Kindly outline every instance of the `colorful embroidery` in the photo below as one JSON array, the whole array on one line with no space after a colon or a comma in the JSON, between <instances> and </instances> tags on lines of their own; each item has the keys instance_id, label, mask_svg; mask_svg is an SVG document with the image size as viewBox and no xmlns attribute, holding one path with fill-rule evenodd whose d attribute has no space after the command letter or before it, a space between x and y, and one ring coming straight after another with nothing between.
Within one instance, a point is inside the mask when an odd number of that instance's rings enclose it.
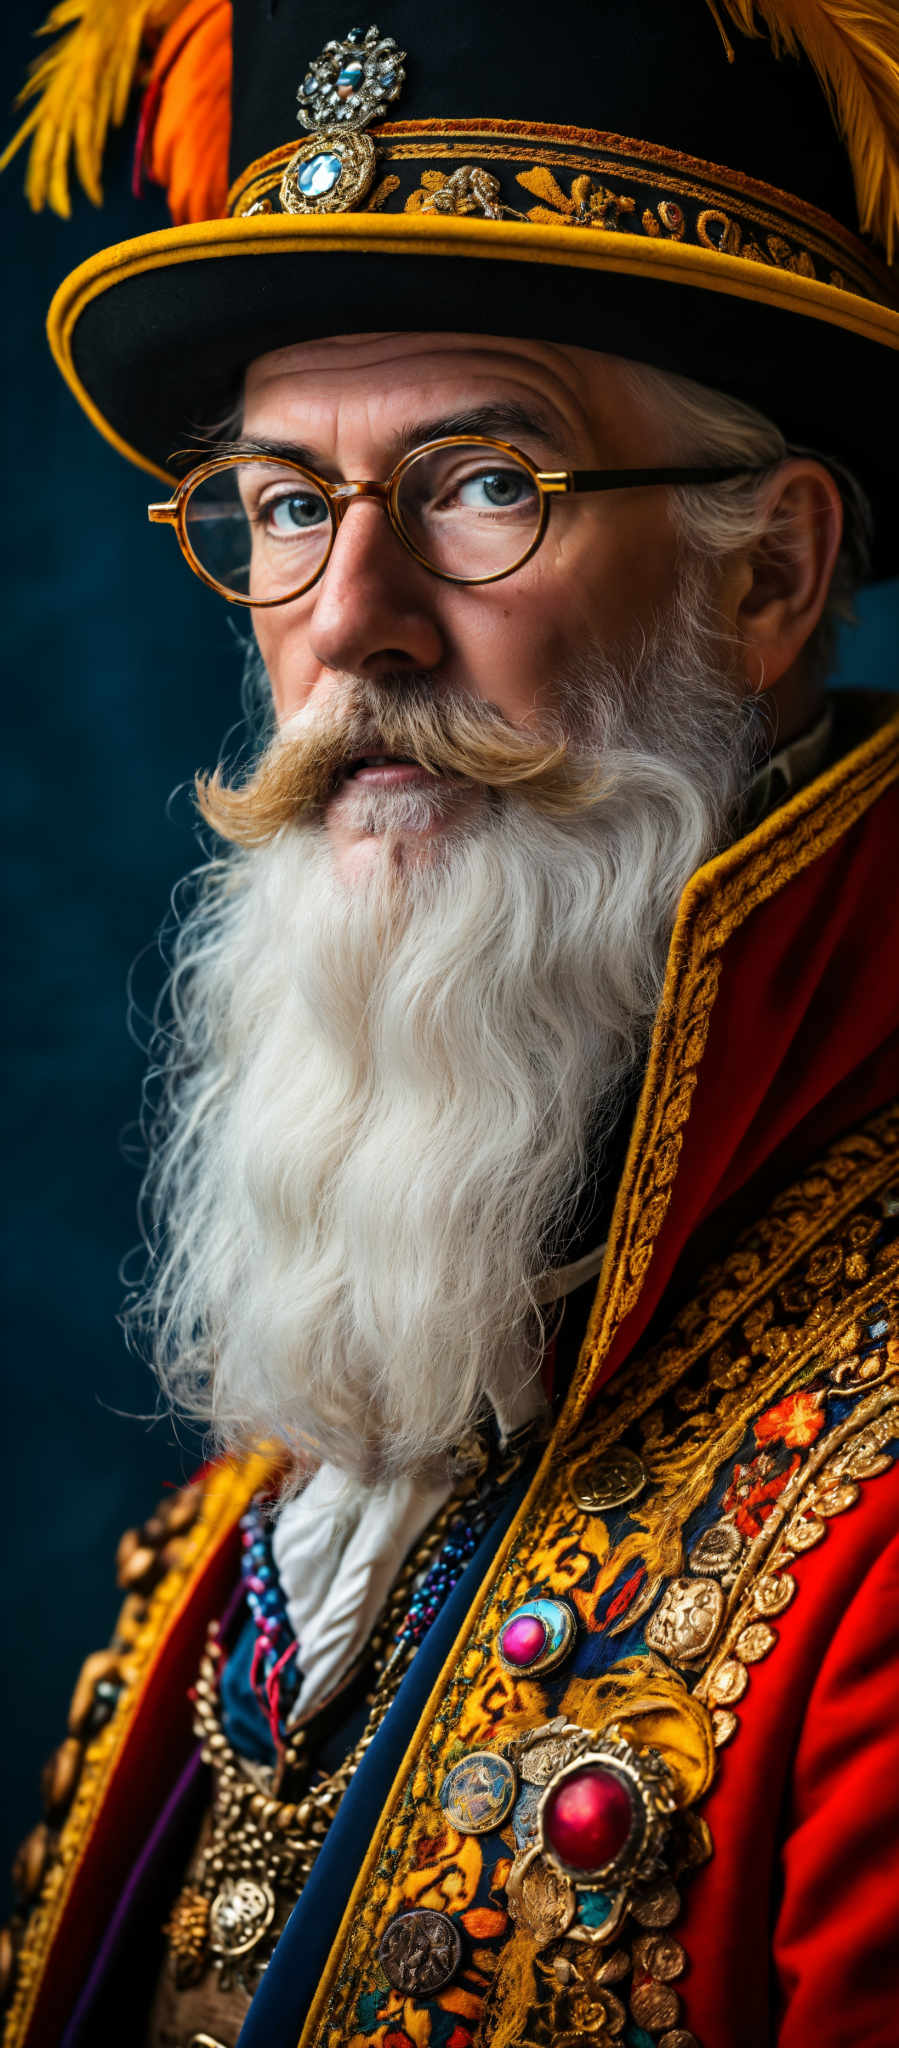
<instances>
[{"instance_id":1,"label":"colorful embroidery","mask_svg":"<svg viewBox=\"0 0 899 2048\"><path fill-rule=\"evenodd\" d=\"M381 122L372 132L380 165L396 182L381 179L379 209L464 214L614 230L685 242L708 250L824 281L881 303L891 303L891 284L878 258L838 222L791 195L784 195L736 172L630 138L545 124L476 120ZM278 207L281 179L297 152L293 141L253 162L236 182L228 198L228 213L242 217ZM521 188L533 195L539 204L522 210ZM296 200L292 182L287 189L290 208ZM353 207L365 202L361 187Z\"/></svg>"},{"instance_id":2,"label":"colorful embroidery","mask_svg":"<svg viewBox=\"0 0 899 2048\"><path fill-rule=\"evenodd\" d=\"M566 1462L557 1460L518 1529L485 1609L432 1706L432 1723L388 1817L376 1863L355 1895L336 1979L320 1999L303 2039L306 2048L339 2039L351 2048L445 2048L455 2027L456 2048L536 2048L568 2037L615 2041L629 2023L652 2040L678 2024L677 1979L686 1957L671 1928L681 1886L711 1847L696 1805L711 1784L716 1747L734 1737L751 1667L777 1645L773 1621L799 1589L791 1564L826 1533L829 1518L854 1506L863 1482L886 1469L899 1444L899 1203L889 1181L894 1174L899 1117L891 1111L831 1151L737 1246L634 1374L639 1390L623 1403L631 1452L647 1468L647 1489L603 1515L577 1508ZM583 1742L583 1730L614 1732L639 1753L657 1749L673 1776L684 1837L658 1879L655 1926L627 1913L608 1943L596 1918L565 1925L559 1878L533 1853L537 1794L524 1783L509 1819L490 1834L462 1835L448 1825L439 1788L453 1765L477 1748L517 1755L527 1731L544 1730L554 1715ZM370 1964L392 1917L412 1904L431 1906L463 1922L469 1912L490 1911L492 1932L466 1945L461 1975L432 2001L399 1996ZM496 1633L513 1609L541 1597L569 1600L583 1625L568 1663L535 1679L504 1668L496 1655ZM585 1446L587 1456L617 1433L615 1392L610 1388ZM503 1918L530 1884L523 1922Z\"/></svg>"}]
</instances>

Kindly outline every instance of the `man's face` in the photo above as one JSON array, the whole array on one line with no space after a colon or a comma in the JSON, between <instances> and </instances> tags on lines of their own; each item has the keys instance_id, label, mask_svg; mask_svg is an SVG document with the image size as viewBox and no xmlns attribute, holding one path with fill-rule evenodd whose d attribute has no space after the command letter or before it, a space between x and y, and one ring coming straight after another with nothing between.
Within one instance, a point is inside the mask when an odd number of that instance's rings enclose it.
<instances>
[{"instance_id":1,"label":"man's face","mask_svg":"<svg viewBox=\"0 0 899 2048\"><path fill-rule=\"evenodd\" d=\"M434 690L468 691L523 727L545 720L559 710L558 684L589 645L616 657L639 642L640 629L670 602L675 586L676 545L663 490L649 488L556 500L538 553L509 579L481 586L452 585L427 572L402 546L378 503L359 499L348 506L323 576L303 597L255 615L256 638L271 681L277 719L327 719L357 678L389 684L400 673L427 677ZM479 337L387 334L308 343L259 358L247 372L243 435L303 446L314 469L329 480L385 479L406 448L457 430L460 416L477 413L479 432L498 436L547 469L651 466L665 458L614 360L581 348ZM377 838L338 789L325 818L337 866L346 880L362 872L378 852ZM375 787L423 776L421 768L396 765L359 771ZM471 798L460 791L458 800L428 826L429 835L460 827ZM424 835L416 831L414 852L421 853Z\"/></svg>"}]
</instances>

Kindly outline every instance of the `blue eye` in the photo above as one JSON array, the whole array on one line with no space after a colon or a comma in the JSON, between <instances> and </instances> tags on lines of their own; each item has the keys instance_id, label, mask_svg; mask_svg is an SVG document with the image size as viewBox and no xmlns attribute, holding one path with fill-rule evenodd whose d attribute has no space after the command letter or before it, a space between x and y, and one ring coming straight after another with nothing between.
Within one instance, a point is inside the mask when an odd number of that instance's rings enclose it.
<instances>
[{"instance_id":1,"label":"blue eye","mask_svg":"<svg viewBox=\"0 0 899 2048\"><path fill-rule=\"evenodd\" d=\"M486 471L461 483L458 494L460 503L470 509L510 510L533 504L534 486L529 476L522 470L509 468Z\"/></svg>"},{"instance_id":2,"label":"blue eye","mask_svg":"<svg viewBox=\"0 0 899 2048\"><path fill-rule=\"evenodd\" d=\"M328 523L328 510L324 499L317 493L309 491L292 492L268 502L260 508L260 517L268 530L281 537L292 537L299 533Z\"/></svg>"}]
</instances>

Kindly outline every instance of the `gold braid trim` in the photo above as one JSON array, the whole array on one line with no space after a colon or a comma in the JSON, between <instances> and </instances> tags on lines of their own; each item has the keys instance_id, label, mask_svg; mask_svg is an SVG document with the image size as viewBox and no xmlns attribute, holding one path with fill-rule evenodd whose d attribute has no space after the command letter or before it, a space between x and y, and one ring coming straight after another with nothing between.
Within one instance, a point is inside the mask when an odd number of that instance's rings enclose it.
<instances>
[{"instance_id":1,"label":"gold braid trim","mask_svg":"<svg viewBox=\"0 0 899 2048\"><path fill-rule=\"evenodd\" d=\"M432 120L379 123L370 131L381 168L390 172L367 198L349 198L339 210L432 210L435 190L447 195L440 212L480 212L546 224L564 223L690 242L755 263L790 269L891 305L895 289L881 260L839 222L803 200L717 164L706 164L682 152L599 131L507 120ZM293 140L254 160L233 184L225 212L233 217L278 210L281 179L298 146ZM474 167L494 185L493 204L453 204L452 178ZM554 169L574 173L570 194L555 180ZM417 186L395 173L421 163ZM486 167L509 167L504 190Z\"/></svg>"},{"instance_id":2,"label":"gold braid trim","mask_svg":"<svg viewBox=\"0 0 899 2048\"><path fill-rule=\"evenodd\" d=\"M50 1858L36 1902L31 1910L17 1957L15 1986L4 2026L3 2048L17 2048L26 2040L40 1987L50 1962L52 1946L83 1864L106 1793L157 1661L173 1626L190 1602L212 1547L223 1538L277 1467L272 1457L252 1456L237 1467L228 1464L214 1467L202 1484L202 1497L195 1521L179 1542L179 1555L151 1595L141 1619L135 1623L133 1595L126 1601L115 1630L114 1643L125 1643L124 1651L109 1655L122 1688L110 1719L86 1748L73 1800ZM87 1659L86 1675L98 1659ZM81 1679L72 1704L78 1702Z\"/></svg>"},{"instance_id":3,"label":"gold braid trim","mask_svg":"<svg viewBox=\"0 0 899 2048\"><path fill-rule=\"evenodd\" d=\"M464 1726L465 1707L492 1660L493 1637L502 1615L526 1595L547 1559L535 1559L528 1532L546 1527L564 1492L570 1461L565 1453L595 1384L597 1369L624 1317L635 1306L672 1195L685 1127L710 1026L725 942L754 910L827 850L890 788L899 768L899 721L896 717L693 877L681 902L644 1083L594 1306L566 1405L528 1494L504 1540L422 1715L365 1857L302 2034L299 2048L337 2048L351 2036L350 2005L390 1914L397 1870L414 1848L417 1810L432 1808L439 1757L458 1735L472 1743L484 1739L483 1717ZM895 1168L896 1117L893 1112L830 1150L814 1183L811 1204L790 1190L773 1209L767 1239L776 1277L866 1193L883 1185ZM712 1295L721 1328L757 1299L769 1276L747 1265L742 1245L727 1263L730 1299L717 1269ZM564 1519L559 1591L569 1590L581 1568L577 1530L598 1518L573 1518L568 1504ZM692 1358L675 1347L662 1357L668 1385L684 1374ZM544 1718L539 1687L520 1686L532 1724ZM503 1681L493 1680L489 1716L501 1718L508 1708ZM653 1365L648 1361L631 1400L650 1404ZM589 1537L593 1562L608 1549L601 1522ZM845 1317L844 1340L854 1335L858 1317ZM848 1192L845 1173L861 1173ZM618 1435L617 1414L607 1441ZM818 1345L826 1334L817 1322ZM791 1226L791 1209L802 1216Z\"/></svg>"},{"instance_id":4,"label":"gold braid trim","mask_svg":"<svg viewBox=\"0 0 899 2048\"><path fill-rule=\"evenodd\" d=\"M425 1708L360 1874L301 2037L300 2048L378 2048L399 2024L428 2048L427 1999L381 2003L371 2032L354 2018L360 1993L378 1988L376 1949L393 1915L417 1902L463 1918L489 1872L491 1900L506 1882L509 1855L503 1839L457 1835L440 1815L439 1788L445 1771L464 1751L519 1738L557 1713L567 1724L601 1730L613 1719L630 1741L655 1743L676 1775L684 1817L694 1829L698 1862L713 1848L706 1821L692 1809L713 1780L715 1751L737 1734L735 1707L749 1686L751 1669L777 1646L776 1619L802 1588L792 1563L826 1537L830 1519L856 1506L863 1486L893 1464L887 1448L899 1431L899 1257L895 1238L878 1248L885 1221L898 1213L895 1107L837 1145L775 1205L780 1221L757 1248L758 1230L747 1231L729 1258L710 1271L695 1304L678 1317L665 1341L667 1385L647 1407L641 1455L649 1475L643 1553L651 1558L654 1533L679 1530L652 1582L652 1602L669 1582L646 1634L647 1654L625 1656L600 1676L530 1679L502 1670L494 1647L503 1618L535 1589L572 1602L590 1627L600 1595L596 1567L609 1552L610 1534L604 1516L579 1509L571 1496L572 1463L553 1448ZM781 1428L784 1444L802 1446L760 1528L720 1595L720 1621L698 1658L678 1634L677 1613L689 1614L693 1586L708 1586L698 1559L683 1570L683 1529L697 1506L715 1498L720 1473L754 1423L760 1446ZM477 2042L541 2048L553 2040L551 2000L536 1979L527 2013L516 2000L516 1964L534 1965L533 1949L510 1930L504 1947L477 1955L481 1992L458 1995L488 2001ZM874 1307L885 1331L873 1353L862 1328ZM592 1445L604 1451L619 1432L611 1416ZM696 1328L717 1300L704 1345L696 1345ZM630 1558L626 1537L615 1546L615 1576ZM638 1934L631 1967L638 1983L645 1943ZM790 1411L788 1420L771 1413L774 1398ZM848 1395L856 1404L842 1420L839 1406ZM820 1427L831 1399L838 1415Z\"/></svg>"},{"instance_id":5,"label":"gold braid trim","mask_svg":"<svg viewBox=\"0 0 899 2048\"><path fill-rule=\"evenodd\" d=\"M899 770L899 719L894 715L884 727L761 823L753 832L698 871L684 891L672 940L664 988L651 1044L648 1066L608 1240L605 1261L572 1387L558 1428L561 1442L572 1437L589 1399L599 1369L623 1320L636 1306L673 1193L683 1140L710 1026L726 943L752 912L829 849L892 784Z\"/></svg>"}]
</instances>

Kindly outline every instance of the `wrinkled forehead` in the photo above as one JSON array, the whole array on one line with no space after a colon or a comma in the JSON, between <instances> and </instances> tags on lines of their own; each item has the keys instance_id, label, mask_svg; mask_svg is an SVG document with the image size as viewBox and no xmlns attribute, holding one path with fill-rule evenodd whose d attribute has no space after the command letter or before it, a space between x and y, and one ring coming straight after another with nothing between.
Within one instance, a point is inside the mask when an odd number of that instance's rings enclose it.
<instances>
[{"instance_id":1,"label":"wrinkled forehead","mask_svg":"<svg viewBox=\"0 0 899 2048\"><path fill-rule=\"evenodd\" d=\"M601 451L605 460L630 459L649 453L659 443L630 384L626 364L597 350L528 339L464 335L450 332L400 333L384 332L309 341L259 356L248 367L244 388L243 433L265 435L296 431L303 442L374 443L483 408L485 432L507 430L513 440L516 424L564 459L575 461ZM491 408L497 413L497 427L488 424Z\"/></svg>"}]
</instances>

